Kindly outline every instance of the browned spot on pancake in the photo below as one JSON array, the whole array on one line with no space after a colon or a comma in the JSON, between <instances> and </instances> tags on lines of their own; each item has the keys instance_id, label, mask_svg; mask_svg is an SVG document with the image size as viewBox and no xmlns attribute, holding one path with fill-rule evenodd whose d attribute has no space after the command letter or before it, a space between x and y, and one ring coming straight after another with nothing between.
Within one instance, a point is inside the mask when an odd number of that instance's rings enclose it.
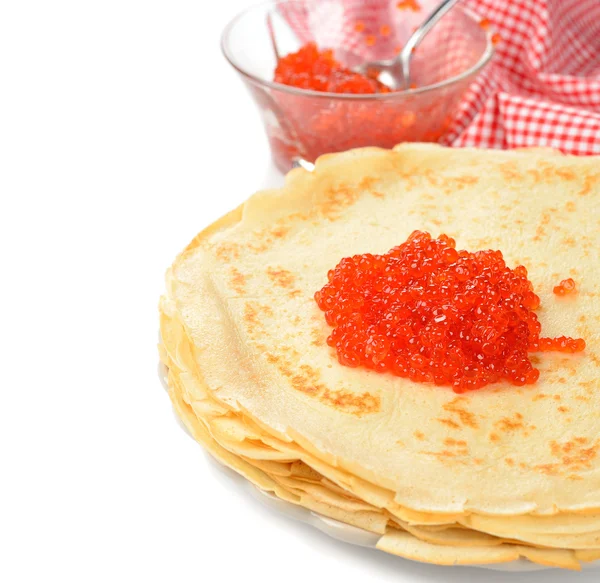
<instances>
[{"instance_id":1,"label":"browned spot on pancake","mask_svg":"<svg viewBox=\"0 0 600 583\"><path fill-rule=\"evenodd\" d=\"M520 181L523 179L523 175L517 170L517 164L513 161L507 161L509 162L500 163L498 167L503 176L504 180L508 182L513 181Z\"/></svg>"},{"instance_id":2,"label":"browned spot on pancake","mask_svg":"<svg viewBox=\"0 0 600 583\"><path fill-rule=\"evenodd\" d=\"M286 288L290 288L294 284L295 280L295 276L289 271L283 268L267 267L267 274L271 281L276 285L280 287Z\"/></svg>"},{"instance_id":3,"label":"browned spot on pancake","mask_svg":"<svg viewBox=\"0 0 600 583\"><path fill-rule=\"evenodd\" d=\"M405 445L405 444L402 440L398 440L397 439L396 444L401 446L402 447L406 446Z\"/></svg>"},{"instance_id":4,"label":"browned spot on pancake","mask_svg":"<svg viewBox=\"0 0 600 583\"><path fill-rule=\"evenodd\" d=\"M324 404L340 410L345 413L361 416L374 413L380 410L380 399L368 392L360 393L353 393L342 388L336 389L329 389L322 381L319 371L308 365L295 366L286 358L281 356L274 363L282 375L288 379L294 389L304 394L315 398Z\"/></svg>"},{"instance_id":5,"label":"browned spot on pancake","mask_svg":"<svg viewBox=\"0 0 600 583\"><path fill-rule=\"evenodd\" d=\"M464 187L468 185L472 185L478 183L479 179L477 176L467 175L463 175L459 176L453 178L453 182L454 181L458 189L462 189Z\"/></svg>"},{"instance_id":6,"label":"browned spot on pancake","mask_svg":"<svg viewBox=\"0 0 600 583\"><path fill-rule=\"evenodd\" d=\"M544 182L546 183L555 182L559 179L565 181L571 181L576 179L576 173L570 168L557 166L547 161L540 161L537 165L537 170L529 170L527 171L532 177L535 183Z\"/></svg>"},{"instance_id":7,"label":"browned spot on pancake","mask_svg":"<svg viewBox=\"0 0 600 583\"><path fill-rule=\"evenodd\" d=\"M294 290L290 290L292 291L288 292L288 296L291 298L295 298L300 296L302 294L301 290L296 289Z\"/></svg>"},{"instance_id":8,"label":"browned spot on pancake","mask_svg":"<svg viewBox=\"0 0 600 583\"><path fill-rule=\"evenodd\" d=\"M559 406L558 409L559 412L563 413L567 413L570 409L567 407L563 406Z\"/></svg>"},{"instance_id":9,"label":"browned spot on pancake","mask_svg":"<svg viewBox=\"0 0 600 583\"><path fill-rule=\"evenodd\" d=\"M249 301L244 304L244 311L242 317L249 335L252 339L257 340L261 335L262 326L261 317L273 317L274 313L272 308L268 305L252 301ZM265 346L255 344L256 348L259 348L262 353L267 350Z\"/></svg>"},{"instance_id":10,"label":"browned spot on pancake","mask_svg":"<svg viewBox=\"0 0 600 583\"><path fill-rule=\"evenodd\" d=\"M326 345L324 332L320 326L312 327L311 334L312 339L311 344L315 346L324 346Z\"/></svg>"},{"instance_id":11,"label":"browned spot on pancake","mask_svg":"<svg viewBox=\"0 0 600 583\"><path fill-rule=\"evenodd\" d=\"M497 434L492 432L489 436L490 441L495 442L501 441L500 440L500 436Z\"/></svg>"},{"instance_id":12,"label":"browned spot on pancake","mask_svg":"<svg viewBox=\"0 0 600 583\"><path fill-rule=\"evenodd\" d=\"M561 244L570 247L574 247L576 246L576 242L574 238L572 237L565 237L561 240Z\"/></svg>"},{"instance_id":13,"label":"browned spot on pancake","mask_svg":"<svg viewBox=\"0 0 600 583\"><path fill-rule=\"evenodd\" d=\"M566 167L557 167L559 168L555 168L555 171L556 175L565 180L570 181L575 180L576 176L575 172L571 169Z\"/></svg>"},{"instance_id":14,"label":"browned spot on pancake","mask_svg":"<svg viewBox=\"0 0 600 583\"><path fill-rule=\"evenodd\" d=\"M586 391L589 394L598 387L598 380L591 380L589 381L582 381L579 383L581 387L583 387Z\"/></svg>"},{"instance_id":15,"label":"browned spot on pancake","mask_svg":"<svg viewBox=\"0 0 600 583\"><path fill-rule=\"evenodd\" d=\"M274 316L274 312L271 306L263 304L259 304L258 307L259 311L264 315L269 316L267 317L272 317Z\"/></svg>"},{"instance_id":16,"label":"browned spot on pancake","mask_svg":"<svg viewBox=\"0 0 600 583\"><path fill-rule=\"evenodd\" d=\"M569 475L575 472L590 469L593 461L597 458L600 445L600 439L596 439L592 444L587 437L576 437L571 440L560 443L556 441L550 441L550 448L552 456L560 459L558 463L542 464L533 467L534 469L546 475Z\"/></svg>"},{"instance_id":17,"label":"browned spot on pancake","mask_svg":"<svg viewBox=\"0 0 600 583\"><path fill-rule=\"evenodd\" d=\"M235 259L239 259L241 246L237 243L233 242L229 243L224 242L216 244L214 249L216 257L220 260L225 262L229 262Z\"/></svg>"},{"instance_id":18,"label":"browned spot on pancake","mask_svg":"<svg viewBox=\"0 0 600 583\"><path fill-rule=\"evenodd\" d=\"M463 440L456 440L452 438L447 438L444 440L444 444L450 446L454 446L465 447L467 446L467 442Z\"/></svg>"},{"instance_id":19,"label":"browned spot on pancake","mask_svg":"<svg viewBox=\"0 0 600 583\"><path fill-rule=\"evenodd\" d=\"M517 431L522 432L525 437L529 436L531 432L535 429L535 426L525 424L522 416L520 413L516 413L511 417L505 417L493 424L497 431L506 433L517 432Z\"/></svg>"},{"instance_id":20,"label":"browned spot on pancake","mask_svg":"<svg viewBox=\"0 0 600 583\"><path fill-rule=\"evenodd\" d=\"M532 398L532 401L544 400L542 399L548 398L548 395L547 395L543 393L539 393Z\"/></svg>"},{"instance_id":21,"label":"browned spot on pancake","mask_svg":"<svg viewBox=\"0 0 600 583\"><path fill-rule=\"evenodd\" d=\"M575 212L576 208L576 206L575 202L571 201L568 201L565 206L566 210L569 212Z\"/></svg>"},{"instance_id":22,"label":"browned spot on pancake","mask_svg":"<svg viewBox=\"0 0 600 583\"><path fill-rule=\"evenodd\" d=\"M449 450L443 450L438 452L434 451L421 451L418 453L434 456L439 458L456 457L458 457L456 453Z\"/></svg>"},{"instance_id":23,"label":"browned spot on pancake","mask_svg":"<svg viewBox=\"0 0 600 583\"><path fill-rule=\"evenodd\" d=\"M515 463L513 459L509 457L505 458L505 463L510 466L514 466Z\"/></svg>"},{"instance_id":24,"label":"browned spot on pancake","mask_svg":"<svg viewBox=\"0 0 600 583\"><path fill-rule=\"evenodd\" d=\"M585 402L589 402L591 398L580 395L576 395L574 398L579 401Z\"/></svg>"},{"instance_id":25,"label":"browned spot on pancake","mask_svg":"<svg viewBox=\"0 0 600 583\"><path fill-rule=\"evenodd\" d=\"M525 463L523 462L520 462L519 465L520 468L523 469L527 469L528 467L529 466Z\"/></svg>"},{"instance_id":26,"label":"browned spot on pancake","mask_svg":"<svg viewBox=\"0 0 600 583\"><path fill-rule=\"evenodd\" d=\"M342 390L331 391L326 388L319 397L321 402L335 406L345 412L360 416L371 413L376 413L380 408L380 401L378 397L370 394L369 392L358 394Z\"/></svg>"},{"instance_id":27,"label":"browned spot on pancake","mask_svg":"<svg viewBox=\"0 0 600 583\"><path fill-rule=\"evenodd\" d=\"M429 184L433 186L437 186L440 184L440 180L436 174L432 169L427 169L423 174L423 175L429 183Z\"/></svg>"},{"instance_id":28,"label":"browned spot on pancake","mask_svg":"<svg viewBox=\"0 0 600 583\"><path fill-rule=\"evenodd\" d=\"M442 406L444 410L449 412L454 415L457 420L452 423L460 422L463 426L475 429L479 427L476 416L462 406L467 400L463 398L458 397ZM437 420L444 422L441 418Z\"/></svg>"},{"instance_id":29,"label":"browned spot on pancake","mask_svg":"<svg viewBox=\"0 0 600 583\"><path fill-rule=\"evenodd\" d=\"M592 174L587 174L584 179L584 183L582 188L578 194L582 196L586 196L592 192L592 188L600 181L600 173L596 173Z\"/></svg>"},{"instance_id":30,"label":"browned spot on pancake","mask_svg":"<svg viewBox=\"0 0 600 583\"><path fill-rule=\"evenodd\" d=\"M600 358L595 354L590 352L588 355L590 359L596 366L600 367Z\"/></svg>"},{"instance_id":31,"label":"browned spot on pancake","mask_svg":"<svg viewBox=\"0 0 600 583\"><path fill-rule=\"evenodd\" d=\"M244 314L243 318L246 323L251 326L255 326L258 322L258 311L255 305L254 305L249 302L247 302L244 307Z\"/></svg>"},{"instance_id":32,"label":"browned spot on pancake","mask_svg":"<svg viewBox=\"0 0 600 583\"><path fill-rule=\"evenodd\" d=\"M312 384L306 382L306 377L302 375L295 375L290 377L290 381L294 389L306 394L311 395L315 395L326 389L323 385L319 384ZM288 377L289 375L288 371L291 369L281 369Z\"/></svg>"},{"instance_id":33,"label":"browned spot on pancake","mask_svg":"<svg viewBox=\"0 0 600 583\"><path fill-rule=\"evenodd\" d=\"M259 248L265 249L271 246L276 240L285 238L292 228L287 224L286 224L289 219L293 219L291 215L288 219L284 218L277 221L273 226L263 229L257 233L257 238L262 244Z\"/></svg>"},{"instance_id":34,"label":"browned spot on pancake","mask_svg":"<svg viewBox=\"0 0 600 583\"><path fill-rule=\"evenodd\" d=\"M533 238L534 241L541 241L543 237L547 235L545 228L550 222L551 214L557 209L549 209L542 212L541 219L536 230L535 236Z\"/></svg>"},{"instance_id":35,"label":"browned spot on pancake","mask_svg":"<svg viewBox=\"0 0 600 583\"><path fill-rule=\"evenodd\" d=\"M419 432L418 430L414 432L414 436L418 439L420 440L424 440L425 439L425 435L420 431Z\"/></svg>"},{"instance_id":36,"label":"browned spot on pancake","mask_svg":"<svg viewBox=\"0 0 600 583\"><path fill-rule=\"evenodd\" d=\"M383 193L375 189L374 186L379 182L378 178L371 176L367 176L362 178L358 185L360 189L367 190L373 196L382 200L385 196Z\"/></svg>"},{"instance_id":37,"label":"browned spot on pancake","mask_svg":"<svg viewBox=\"0 0 600 583\"><path fill-rule=\"evenodd\" d=\"M249 251L255 253L262 253L266 251L277 241L285 237L289 233L290 228L287 223L305 216L296 213L277 221L274 226L254 232L254 241L243 245L235 242L227 243L217 243L214 247L217 258L223 261L231 261L234 259L239 259L242 251Z\"/></svg>"},{"instance_id":38,"label":"browned spot on pancake","mask_svg":"<svg viewBox=\"0 0 600 583\"><path fill-rule=\"evenodd\" d=\"M379 180L379 179L373 176L365 176L360 180L359 184L359 188L367 190L371 189Z\"/></svg>"},{"instance_id":39,"label":"browned spot on pancake","mask_svg":"<svg viewBox=\"0 0 600 583\"><path fill-rule=\"evenodd\" d=\"M278 227L273 228L271 231L272 236L276 238L282 238L286 236L289 233L290 229L289 227L278 226Z\"/></svg>"},{"instance_id":40,"label":"browned spot on pancake","mask_svg":"<svg viewBox=\"0 0 600 583\"><path fill-rule=\"evenodd\" d=\"M399 164L397 164L396 173L403 181L404 186L408 192L416 186L416 182L415 178L416 174L416 169L406 167L403 161L399 161Z\"/></svg>"},{"instance_id":41,"label":"browned spot on pancake","mask_svg":"<svg viewBox=\"0 0 600 583\"><path fill-rule=\"evenodd\" d=\"M246 283L247 279L245 275L240 272L236 267L231 267L230 272L230 284L231 286L237 294L242 295L246 292Z\"/></svg>"},{"instance_id":42,"label":"browned spot on pancake","mask_svg":"<svg viewBox=\"0 0 600 583\"><path fill-rule=\"evenodd\" d=\"M476 463L474 459L469 459L469 449L465 440L456 440L452 438L448 438L443 441L445 447L440 451L420 451L420 453L434 456L443 461L446 458L464 458L461 463L471 462Z\"/></svg>"},{"instance_id":43,"label":"browned spot on pancake","mask_svg":"<svg viewBox=\"0 0 600 583\"><path fill-rule=\"evenodd\" d=\"M435 420L450 427L456 429L460 429L461 426L459 424L452 420L447 418L438 418Z\"/></svg>"},{"instance_id":44,"label":"browned spot on pancake","mask_svg":"<svg viewBox=\"0 0 600 583\"><path fill-rule=\"evenodd\" d=\"M452 438L448 438L444 440L444 445L452 449L456 454L461 455L468 455L469 451L466 441L462 440L456 440Z\"/></svg>"},{"instance_id":45,"label":"browned spot on pancake","mask_svg":"<svg viewBox=\"0 0 600 583\"><path fill-rule=\"evenodd\" d=\"M476 184L480 179L475 175L445 176L439 171L445 169L441 167L435 170L418 166L407 165L405 160L398 160L394 165L394 169L397 175L403 179L406 190L410 190L415 187L418 179L424 179L429 185L441 190L446 194L452 194L455 190L460 190L469 185ZM420 198L432 200L435 198L425 192Z\"/></svg>"},{"instance_id":46,"label":"browned spot on pancake","mask_svg":"<svg viewBox=\"0 0 600 583\"><path fill-rule=\"evenodd\" d=\"M552 396L555 401L560 401L561 399L561 395L557 394L556 394Z\"/></svg>"},{"instance_id":47,"label":"browned spot on pancake","mask_svg":"<svg viewBox=\"0 0 600 583\"><path fill-rule=\"evenodd\" d=\"M356 188L343 183L330 187L325 194L323 199L316 203L314 209L322 216L331 221L337 220L343 210L356 203L359 197L360 191Z\"/></svg>"},{"instance_id":48,"label":"browned spot on pancake","mask_svg":"<svg viewBox=\"0 0 600 583\"><path fill-rule=\"evenodd\" d=\"M561 358L553 354L551 358L548 362L548 372L557 372L561 369L568 369L566 372L571 376L575 375L577 371L577 366L575 358Z\"/></svg>"}]
</instances>

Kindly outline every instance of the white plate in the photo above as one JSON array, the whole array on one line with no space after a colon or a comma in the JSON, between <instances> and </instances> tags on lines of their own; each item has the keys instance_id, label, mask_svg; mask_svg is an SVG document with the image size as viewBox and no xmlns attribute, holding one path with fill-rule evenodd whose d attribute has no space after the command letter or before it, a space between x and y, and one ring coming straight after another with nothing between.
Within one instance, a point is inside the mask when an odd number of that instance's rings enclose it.
<instances>
[{"instance_id":1,"label":"white plate","mask_svg":"<svg viewBox=\"0 0 600 583\"><path fill-rule=\"evenodd\" d=\"M230 479L235 481L249 492L252 496L263 504L291 518L310 525L336 539L351 544L374 549L380 536L321 515L300 506L295 505L280 499L273 495L260 489L244 478L219 462L208 453L207 457L214 466ZM553 568L533 563L526 559L521 559L509 563L485 565L472 565L471 567L508 572L527 572L543 570ZM166 367L159 362L158 372L160 380L164 388L168 391ZM592 563L582 563L582 569L587 571L600 569L600 560ZM179 426L193 439L185 426L173 410L174 416Z\"/></svg>"}]
</instances>

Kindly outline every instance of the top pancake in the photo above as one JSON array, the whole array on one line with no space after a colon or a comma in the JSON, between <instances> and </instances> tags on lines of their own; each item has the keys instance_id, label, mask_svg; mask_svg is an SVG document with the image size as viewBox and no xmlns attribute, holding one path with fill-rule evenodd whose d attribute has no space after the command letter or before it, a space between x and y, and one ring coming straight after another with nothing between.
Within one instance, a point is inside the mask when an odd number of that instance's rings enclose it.
<instances>
[{"instance_id":1,"label":"top pancake","mask_svg":"<svg viewBox=\"0 0 600 583\"><path fill-rule=\"evenodd\" d=\"M297 170L288 175L285 188L257 193L243 205L201 233L175 262L168 276L169 294L195 347L194 355L204 383L215 399L241 410L279 438L292 439L321 460L396 492L397 504L430 513L551 514L561 511L588 512L600 510L600 337L600 280L597 251L600 246L600 158L567 157L549 150L491 151L410 144L388 151L369 148L320 158L313 173ZM509 266L524 264L543 304L538 311L543 336L567 335L586 338L587 351L574 355L551 353L535 354L542 375L533 387L519 388L502 382L459 397L449 388L415 383L395 376L341 366L325 340L330 331L312 296L327 282L327 272L343 257L359 253L383 253L404 241L415 228L456 238L458 249L501 249ZM576 279L580 293L572 297L557 298L551 288L567 276Z\"/></svg>"}]
</instances>

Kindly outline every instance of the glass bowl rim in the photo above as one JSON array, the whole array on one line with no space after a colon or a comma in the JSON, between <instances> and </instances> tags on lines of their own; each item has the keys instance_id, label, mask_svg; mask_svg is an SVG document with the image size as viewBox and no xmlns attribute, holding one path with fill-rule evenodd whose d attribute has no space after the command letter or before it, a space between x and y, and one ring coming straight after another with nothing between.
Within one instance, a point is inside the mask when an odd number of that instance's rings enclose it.
<instances>
[{"instance_id":1,"label":"glass bowl rim","mask_svg":"<svg viewBox=\"0 0 600 583\"><path fill-rule=\"evenodd\" d=\"M495 49L492 41L493 31L489 29L485 31L486 37L486 47L478 61L472 66L459 74L434 84L407 90L376 94L350 94L325 92L299 88L263 79L246 71L236 63L228 48L228 40L233 27L247 14L262 7L296 2L300 0L267 0L244 9L231 19L225 27L221 36L221 51L230 65L244 77L258 85L299 96L352 101L371 101L399 99L426 93L454 85L476 74L484 68L494 55ZM470 9L457 5L451 10L459 10L465 15L476 23L480 22L481 18Z\"/></svg>"}]
</instances>

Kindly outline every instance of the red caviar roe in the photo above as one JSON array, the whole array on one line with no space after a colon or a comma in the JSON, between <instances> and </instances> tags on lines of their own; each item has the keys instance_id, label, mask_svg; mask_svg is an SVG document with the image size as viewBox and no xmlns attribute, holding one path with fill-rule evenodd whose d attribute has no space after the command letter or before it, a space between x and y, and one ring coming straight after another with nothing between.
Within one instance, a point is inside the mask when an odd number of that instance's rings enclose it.
<instances>
[{"instance_id":1,"label":"red caviar roe","mask_svg":"<svg viewBox=\"0 0 600 583\"><path fill-rule=\"evenodd\" d=\"M410 10L414 12L420 12L421 8L420 4L415 0L401 0L397 2L396 7L401 10Z\"/></svg>"},{"instance_id":2,"label":"red caviar roe","mask_svg":"<svg viewBox=\"0 0 600 583\"><path fill-rule=\"evenodd\" d=\"M451 385L456 393L480 389L488 384L506 380L515 385L534 384L540 376L527 356L530 351L580 352L585 348L585 340L568 338L540 338L541 326L535 313L540 304L523 265L512 269L507 266L500 251L456 251L454 240L444 234L433 240L428 233L414 231L406 242L382 255L364 254L342 259L336 267L328 272L328 283L315 294L315 300L333 330L326 342L337 350L339 363L352 367L362 366L380 372L387 372L419 382L432 382L439 385Z\"/></svg>"},{"instance_id":3,"label":"red caviar roe","mask_svg":"<svg viewBox=\"0 0 600 583\"><path fill-rule=\"evenodd\" d=\"M334 58L332 51L319 49L312 43L292 55L287 55L280 60L274 76L276 82L312 90L334 92L332 98L312 97L278 90L269 93L253 88L253 92L263 111L269 112L267 130L274 159L280 170L287 173L295 157L313 161L324 153L343 151L368 145L390 149L399 143L415 141L436 142L449 131L449 124L461 99L460 92L451 92L442 100L427 95L416 99L396 100L394 92L377 81L375 71L362 76L352 73L350 78L339 72L341 65ZM387 47L391 54L394 50L391 32L389 37L379 35L377 42ZM362 93L364 99L338 99L337 93ZM359 42L364 45L368 36L362 21L353 24L361 30Z\"/></svg>"},{"instance_id":4,"label":"red caviar roe","mask_svg":"<svg viewBox=\"0 0 600 583\"><path fill-rule=\"evenodd\" d=\"M554 294L562 296L570 294L576 293L576 286L575 282L572 278L568 278L561 281L559 285L555 286L553 289Z\"/></svg>"},{"instance_id":5,"label":"red caviar roe","mask_svg":"<svg viewBox=\"0 0 600 583\"><path fill-rule=\"evenodd\" d=\"M345 67L334 58L332 50L319 50L315 43L308 43L295 53L289 54L279 59L275 72L274 80L279 83L304 89L326 92L337 93L364 94L389 93L391 89L374 78L356 73ZM370 45L375 44L375 36L368 36L364 41Z\"/></svg>"}]
</instances>

